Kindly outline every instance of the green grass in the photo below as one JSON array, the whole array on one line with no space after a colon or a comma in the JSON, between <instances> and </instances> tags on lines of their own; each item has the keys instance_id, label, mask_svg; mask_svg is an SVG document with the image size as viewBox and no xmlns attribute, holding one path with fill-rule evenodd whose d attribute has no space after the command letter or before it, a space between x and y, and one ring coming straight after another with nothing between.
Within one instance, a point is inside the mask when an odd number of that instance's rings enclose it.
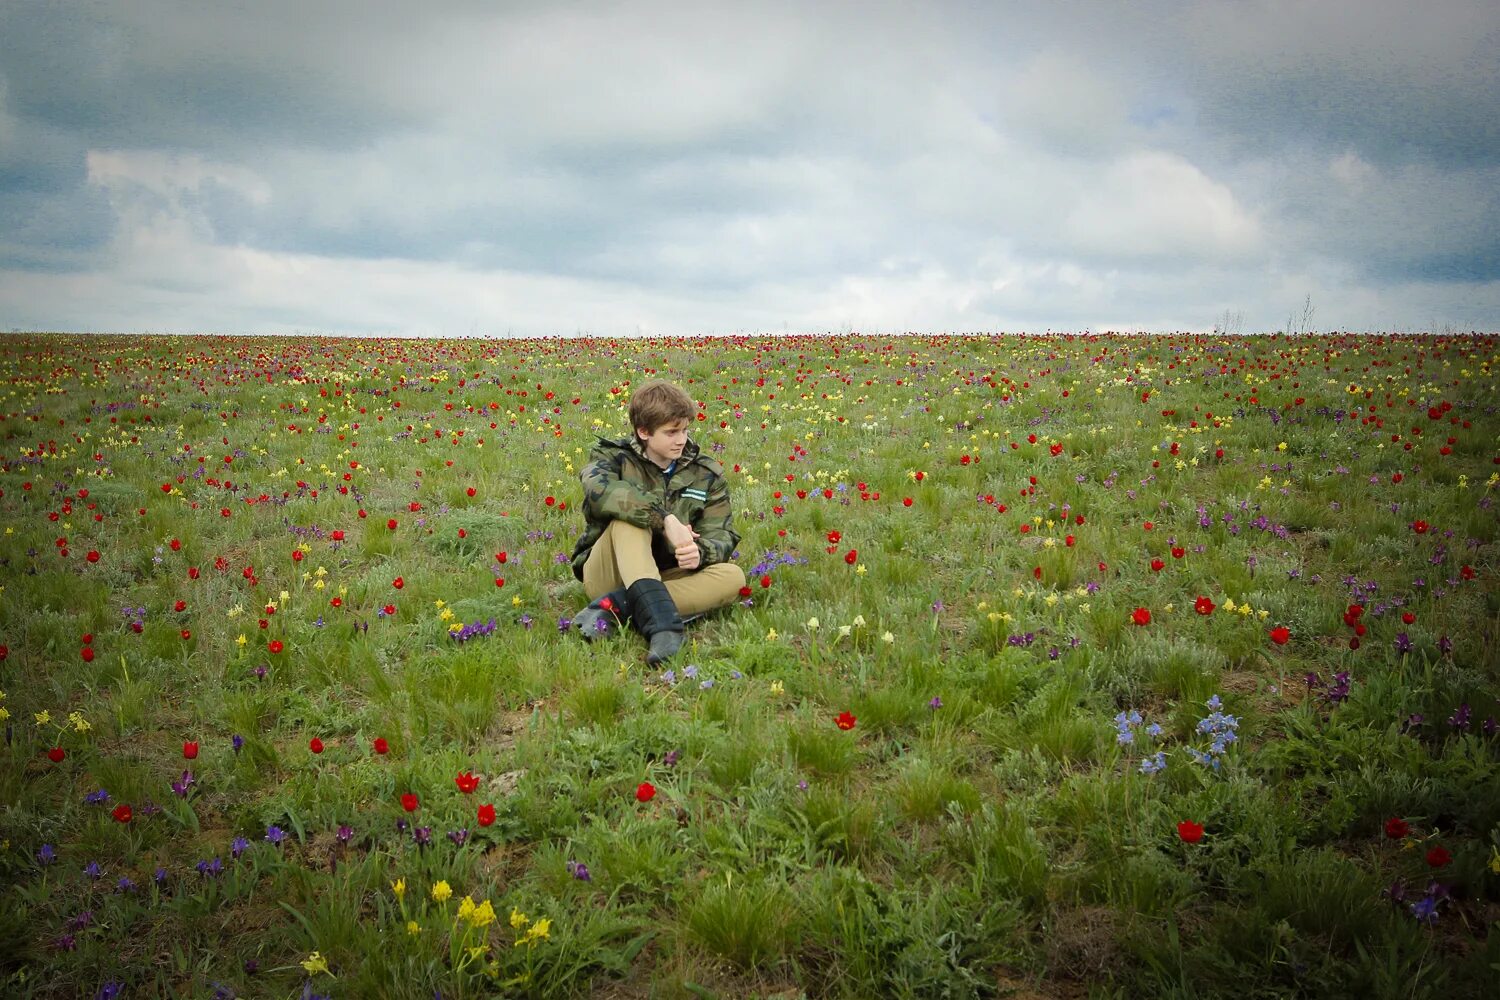
<instances>
[{"instance_id":1,"label":"green grass","mask_svg":"<svg viewBox=\"0 0 1500 1000\"><path fill-rule=\"evenodd\" d=\"M0 404L0 709L0 993L20 997L92 996L112 980L134 995L357 996L1327 996L1481 997L1500 962L1500 739L1484 723L1499 716L1496 453L1500 359L1495 338L848 337L761 340L468 342L13 337L0 344L8 392ZM704 408L693 437L727 469L750 598L693 624L670 674L644 666L644 642L631 631L587 645L557 626L586 602L566 563L581 527L579 474L596 434L622 434L629 391L655 372L683 384ZM224 376L264 352L307 376ZM1202 763L1213 697L1236 736ZM491 923L458 917L463 897L494 908ZM1366 632L1354 650L1344 612L1357 602ZM1184 820L1204 826L1197 844L1178 835ZM1412 907L1437 898L1430 926Z\"/></svg>"}]
</instances>

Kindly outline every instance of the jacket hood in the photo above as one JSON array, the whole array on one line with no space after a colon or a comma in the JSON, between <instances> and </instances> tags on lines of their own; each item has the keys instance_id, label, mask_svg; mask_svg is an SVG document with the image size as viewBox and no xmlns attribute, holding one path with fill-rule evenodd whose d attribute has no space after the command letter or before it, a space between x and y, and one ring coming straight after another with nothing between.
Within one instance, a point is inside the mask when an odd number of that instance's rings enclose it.
<instances>
[{"instance_id":1,"label":"jacket hood","mask_svg":"<svg viewBox=\"0 0 1500 1000\"><path fill-rule=\"evenodd\" d=\"M646 454L642 443L638 436L632 434L628 437L614 439L599 437L600 444L624 449L632 452L644 461L650 461ZM679 460L683 464L689 464L702 458L707 462L713 461L702 456L700 447L690 436L685 442L682 455Z\"/></svg>"}]
</instances>

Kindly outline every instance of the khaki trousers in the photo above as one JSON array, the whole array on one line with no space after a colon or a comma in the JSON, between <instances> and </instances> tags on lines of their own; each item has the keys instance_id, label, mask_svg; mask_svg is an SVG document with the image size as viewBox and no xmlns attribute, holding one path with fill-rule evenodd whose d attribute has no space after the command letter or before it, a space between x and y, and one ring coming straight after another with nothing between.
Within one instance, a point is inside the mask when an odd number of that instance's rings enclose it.
<instances>
[{"instance_id":1,"label":"khaki trousers","mask_svg":"<svg viewBox=\"0 0 1500 1000\"><path fill-rule=\"evenodd\" d=\"M737 598L746 578L742 568L732 563L716 564L689 571L678 568L659 570L651 553L651 532L619 520L613 520L592 548L583 568L583 583L590 602L614 590L627 588L641 578L662 579L681 616L695 615L729 604Z\"/></svg>"}]
</instances>

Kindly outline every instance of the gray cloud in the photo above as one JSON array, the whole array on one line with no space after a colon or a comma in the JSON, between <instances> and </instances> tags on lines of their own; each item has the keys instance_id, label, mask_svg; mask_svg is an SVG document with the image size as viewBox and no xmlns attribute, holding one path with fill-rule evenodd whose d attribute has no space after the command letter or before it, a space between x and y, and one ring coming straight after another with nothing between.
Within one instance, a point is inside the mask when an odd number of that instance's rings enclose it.
<instances>
[{"instance_id":1,"label":"gray cloud","mask_svg":"<svg viewBox=\"0 0 1500 1000\"><path fill-rule=\"evenodd\" d=\"M86 6L17 1L0 8L0 299L12 325L177 328L567 332L573 329L922 328L1115 325L1203 326L1228 307L1267 329L1310 293L1330 321L1359 326L1500 317L1496 232L1500 167L1496 17L1487 4L1370 2L1050 5L516 4L192 4L155 0Z\"/></svg>"}]
</instances>

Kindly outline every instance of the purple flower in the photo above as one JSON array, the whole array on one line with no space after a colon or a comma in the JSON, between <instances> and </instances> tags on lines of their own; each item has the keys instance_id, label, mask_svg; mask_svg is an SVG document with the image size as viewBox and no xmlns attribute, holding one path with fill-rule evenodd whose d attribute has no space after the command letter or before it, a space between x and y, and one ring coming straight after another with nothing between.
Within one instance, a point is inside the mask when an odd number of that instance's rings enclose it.
<instances>
[{"instance_id":1,"label":"purple flower","mask_svg":"<svg viewBox=\"0 0 1500 1000\"><path fill-rule=\"evenodd\" d=\"M571 875L577 880L585 882L591 881L591 874L586 864L571 860L567 862L567 868Z\"/></svg>"},{"instance_id":2,"label":"purple flower","mask_svg":"<svg viewBox=\"0 0 1500 1000\"><path fill-rule=\"evenodd\" d=\"M245 839L241 837L235 837L231 844L231 855L233 859L238 859L241 855L249 846L249 842Z\"/></svg>"},{"instance_id":3,"label":"purple flower","mask_svg":"<svg viewBox=\"0 0 1500 1000\"><path fill-rule=\"evenodd\" d=\"M418 827L413 829L413 838L418 847L425 847L430 844L432 831L430 827Z\"/></svg>"},{"instance_id":4,"label":"purple flower","mask_svg":"<svg viewBox=\"0 0 1500 1000\"><path fill-rule=\"evenodd\" d=\"M1453 644L1451 640L1447 635L1442 635L1438 641L1438 648L1441 654L1446 655L1451 653L1453 648Z\"/></svg>"},{"instance_id":5,"label":"purple flower","mask_svg":"<svg viewBox=\"0 0 1500 1000\"><path fill-rule=\"evenodd\" d=\"M1466 703L1462 703L1447 720L1447 724L1461 730L1467 729L1470 723L1471 713L1470 706Z\"/></svg>"},{"instance_id":6,"label":"purple flower","mask_svg":"<svg viewBox=\"0 0 1500 1000\"><path fill-rule=\"evenodd\" d=\"M450 832L447 835L448 839L457 847L461 847L466 843L469 836L469 831L466 827Z\"/></svg>"},{"instance_id":7,"label":"purple flower","mask_svg":"<svg viewBox=\"0 0 1500 1000\"><path fill-rule=\"evenodd\" d=\"M196 783L190 771L184 769L180 780L171 783L172 789L177 796L185 798L191 786Z\"/></svg>"},{"instance_id":8,"label":"purple flower","mask_svg":"<svg viewBox=\"0 0 1500 1000\"><path fill-rule=\"evenodd\" d=\"M674 767L680 758L680 750L674 749L665 753L662 759L664 765L668 767Z\"/></svg>"},{"instance_id":9,"label":"purple flower","mask_svg":"<svg viewBox=\"0 0 1500 1000\"><path fill-rule=\"evenodd\" d=\"M1394 641L1394 647L1397 652L1402 654L1409 653L1412 648L1412 643L1407 633L1402 632L1397 634Z\"/></svg>"},{"instance_id":10,"label":"purple flower","mask_svg":"<svg viewBox=\"0 0 1500 1000\"><path fill-rule=\"evenodd\" d=\"M353 836L353 828L346 824L341 824L336 833L336 838L339 843L343 844L347 844Z\"/></svg>"},{"instance_id":11,"label":"purple flower","mask_svg":"<svg viewBox=\"0 0 1500 1000\"><path fill-rule=\"evenodd\" d=\"M929 701L928 705L929 709L934 711L941 708L943 704L940 696L935 696Z\"/></svg>"},{"instance_id":12,"label":"purple flower","mask_svg":"<svg viewBox=\"0 0 1500 1000\"><path fill-rule=\"evenodd\" d=\"M84 800L85 804L102 804L110 799L110 795L106 790L102 788L85 796Z\"/></svg>"},{"instance_id":13,"label":"purple flower","mask_svg":"<svg viewBox=\"0 0 1500 1000\"><path fill-rule=\"evenodd\" d=\"M268 826L264 839L268 842L276 846L280 846L286 838L286 833L278 826L274 824Z\"/></svg>"},{"instance_id":14,"label":"purple flower","mask_svg":"<svg viewBox=\"0 0 1500 1000\"><path fill-rule=\"evenodd\" d=\"M124 893L133 892L136 888L136 884L129 877L122 877L117 881L114 892L119 893Z\"/></svg>"},{"instance_id":15,"label":"purple flower","mask_svg":"<svg viewBox=\"0 0 1500 1000\"><path fill-rule=\"evenodd\" d=\"M219 876L222 872L223 868L222 863L220 858L216 857L211 860L201 860L195 864L195 868L201 876L206 878Z\"/></svg>"},{"instance_id":16,"label":"purple flower","mask_svg":"<svg viewBox=\"0 0 1500 1000\"><path fill-rule=\"evenodd\" d=\"M244 744L244 740L242 736L236 734L232 736L232 749L237 755L242 749Z\"/></svg>"},{"instance_id":17,"label":"purple flower","mask_svg":"<svg viewBox=\"0 0 1500 1000\"><path fill-rule=\"evenodd\" d=\"M1436 923L1438 918L1437 909L1438 902L1434 897L1429 895L1412 904L1409 908L1414 918L1420 923L1431 925Z\"/></svg>"}]
</instances>

